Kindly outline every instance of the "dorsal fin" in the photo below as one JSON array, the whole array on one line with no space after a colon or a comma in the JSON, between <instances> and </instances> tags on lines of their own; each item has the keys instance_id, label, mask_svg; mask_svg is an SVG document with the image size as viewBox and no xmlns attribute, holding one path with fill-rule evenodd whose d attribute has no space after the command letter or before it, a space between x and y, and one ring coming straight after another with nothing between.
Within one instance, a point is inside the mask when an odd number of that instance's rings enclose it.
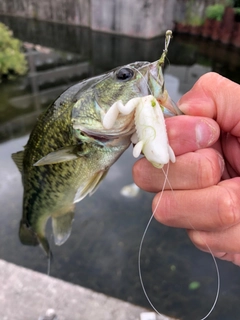
<instances>
[{"instance_id":1,"label":"dorsal fin","mask_svg":"<svg viewBox=\"0 0 240 320\"><path fill-rule=\"evenodd\" d=\"M13 160L20 172L21 174L23 171L23 162L24 152L23 150L12 154L12 156L11 156Z\"/></svg>"}]
</instances>

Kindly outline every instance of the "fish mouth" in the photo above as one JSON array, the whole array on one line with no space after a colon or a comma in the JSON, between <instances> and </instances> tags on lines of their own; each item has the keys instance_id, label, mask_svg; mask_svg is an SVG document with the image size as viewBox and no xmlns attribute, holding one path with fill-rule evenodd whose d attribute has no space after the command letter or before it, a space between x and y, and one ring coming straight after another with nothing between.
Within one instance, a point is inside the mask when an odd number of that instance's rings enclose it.
<instances>
[{"instance_id":1,"label":"fish mouth","mask_svg":"<svg viewBox=\"0 0 240 320\"><path fill-rule=\"evenodd\" d=\"M82 130L82 134L83 134L90 139L92 139L92 140L100 142L102 144L104 144L110 141L111 140L113 140L117 138L109 135L102 135L94 133L87 133L83 131Z\"/></svg>"},{"instance_id":2,"label":"fish mouth","mask_svg":"<svg viewBox=\"0 0 240 320\"><path fill-rule=\"evenodd\" d=\"M107 147L108 148L126 148L130 145L131 141L131 137L134 131L133 129L132 131L127 134L115 135L101 134L93 132L89 132L82 131L82 138L78 139L80 143L84 143L84 140L87 143L92 144L101 148Z\"/></svg>"},{"instance_id":3,"label":"fish mouth","mask_svg":"<svg viewBox=\"0 0 240 320\"><path fill-rule=\"evenodd\" d=\"M135 130L135 128L131 128L131 130L128 128L123 131L119 132L115 131L105 132L107 131L101 132L95 130L91 130L87 128L77 124L75 124L72 128L78 132L77 137L80 142L96 143L104 146L105 145L109 143L113 143L113 141L121 140L130 139L129 137L132 135Z\"/></svg>"}]
</instances>

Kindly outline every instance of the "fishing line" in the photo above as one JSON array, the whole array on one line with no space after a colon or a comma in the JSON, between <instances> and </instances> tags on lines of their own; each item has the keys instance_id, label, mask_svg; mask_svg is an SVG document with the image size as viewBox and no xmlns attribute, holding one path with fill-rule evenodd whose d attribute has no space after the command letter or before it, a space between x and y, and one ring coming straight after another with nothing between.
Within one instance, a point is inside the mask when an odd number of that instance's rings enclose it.
<instances>
[{"instance_id":1,"label":"fishing line","mask_svg":"<svg viewBox=\"0 0 240 320\"><path fill-rule=\"evenodd\" d=\"M148 222L141 239L139 247L138 256L138 269L139 277L142 288L142 289L147 300L154 311L160 316L162 316L160 313L153 304L150 299L146 291L146 289L143 281L141 269L141 257L143 242L145 238L147 232L149 228L150 224L159 205L162 198L163 193L167 182L169 182L167 177L169 168L169 164L168 162L166 173L163 168L162 170L163 172L165 177L163 185L162 190L158 199L157 204Z\"/></svg>"},{"instance_id":2,"label":"fishing line","mask_svg":"<svg viewBox=\"0 0 240 320\"><path fill-rule=\"evenodd\" d=\"M219 297L220 289L220 274L217 262L215 257L214 256L212 251L206 241L204 241L205 245L206 245L213 260L215 266L217 278L217 288L215 298L211 308L210 309L206 315L202 318L199 320L204 320L208 318L209 316L213 311L217 303ZM189 225L196 231L196 230L192 224L188 220Z\"/></svg>"},{"instance_id":3,"label":"fishing line","mask_svg":"<svg viewBox=\"0 0 240 320\"><path fill-rule=\"evenodd\" d=\"M147 87L151 95L153 95L153 93L149 85L147 80L144 76L141 71L136 68L132 66L131 67L131 68L140 74L145 82L145 84ZM149 65L153 64L151 63L147 64Z\"/></svg>"},{"instance_id":4,"label":"fishing line","mask_svg":"<svg viewBox=\"0 0 240 320\"><path fill-rule=\"evenodd\" d=\"M159 197L155 208L148 222L141 239L139 247L138 256L138 269L139 277L142 288L142 289L147 300L152 308L158 315L162 316L158 310L156 308L150 299L148 295L143 281L141 267L141 256L143 243L151 222L160 203L163 195L164 190L166 186L166 183L168 183L171 191L172 191L175 197L174 191L172 187L168 178L169 164L168 162L166 173L162 167L162 171L164 174L165 178L163 184L162 190ZM206 315L202 318L199 320L204 320L208 318L209 316L213 311L217 303L219 297L220 289L220 274L216 259L213 254L213 253L208 244L207 244L205 240L204 242L208 249L214 263L216 271L217 279L217 288L215 298L213 303L210 309ZM197 230L192 225L189 220L188 222L189 224L193 230Z\"/></svg>"},{"instance_id":5,"label":"fishing line","mask_svg":"<svg viewBox=\"0 0 240 320\"><path fill-rule=\"evenodd\" d=\"M214 263L217 277L217 286L215 298L211 308L210 309L206 315L202 318L199 320L204 320L208 318L209 316L213 311L217 303L220 291L220 285L221 281L220 278L220 274L216 259L214 256L212 251L206 241L204 241L205 245L206 245ZM175 196L174 191L172 187L168 178L165 173L164 173L167 180L169 184L171 190L175 198ZM193 230L197 231L195 227L193 226L189 220L187 220L187 221ZM159 204L159 202L156 207L157 208ZM153 210L156 211L156 210L157 209ZM175 199L176 201L176 198Z\"/></svg>"},{"instance_id":6,"label":"fishing line","mask_svg":"<svg viewBox=\"0 0 240 320\"><path fill-rule=\"evenodd\" d=\"M208 318L209 316L213 311L217 303L219 297L220 289L220 282L221 284L220 278L220 274L216 259L214 256L212 251L206 241L204 241L205 245L206 245L214 263L217 277L217 286L215 298L211 308L210 309L206 315L202 318L199 320L204 320ZM170 188L175 198L174 190L173 190L169 180L168 177L165 176L168 181ZM193 226L189 220L187 221L193 230L197 231L194 226ZM158 203L156 208L157 208L159 204Z\"/></svg>"}]
</instances>

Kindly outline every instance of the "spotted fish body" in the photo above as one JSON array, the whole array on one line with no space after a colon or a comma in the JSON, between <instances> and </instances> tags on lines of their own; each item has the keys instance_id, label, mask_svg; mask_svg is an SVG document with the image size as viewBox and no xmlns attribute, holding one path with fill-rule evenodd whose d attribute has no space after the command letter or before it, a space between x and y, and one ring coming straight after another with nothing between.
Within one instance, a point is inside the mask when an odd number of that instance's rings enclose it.
<instances>
[{"instance_id":1,"label":"spotted fish body","mask_svg":"<svg viewBox=\"0 0 240 320\"><path fill-rule=\"evenodd\" d=\"M109 129L103 128L103 118L110 107L116 100L122 100L124 104L132 98L145 96L152 93L156 99L161 99L164 89L164 84L162 72L162 65L157 61L153 63L147 62L136 62L113 70L108 73L81 82L67 89L39 118L23 151L13 154L13 158L21 172L24 189L23 206L23 213L20 225L19 236L22 243L30 245L41 244L48 256L50 252L49 246L45 233L46 221L51 217L55 244L60 245L66 241L71 232L71 227L74 214L74 203L80 201L87 195L91 195L105 176L111 166L129 146L131 142L131 135L135 131L134 114L124 115L119 116L113 127Z\"/></svg>"}]
</instances>

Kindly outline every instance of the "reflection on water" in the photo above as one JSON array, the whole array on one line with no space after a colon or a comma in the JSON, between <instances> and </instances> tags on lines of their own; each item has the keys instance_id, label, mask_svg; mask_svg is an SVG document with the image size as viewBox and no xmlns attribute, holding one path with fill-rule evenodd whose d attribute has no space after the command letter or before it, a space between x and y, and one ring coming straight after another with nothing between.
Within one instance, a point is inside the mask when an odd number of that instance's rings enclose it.
<instances>
[{"instance_id":1,"label":"reflection on water","mask_svg":"<svg viewBox=\"0 0 240 320\"><path fill-rule=\"evenodd\" d=\"M136 198L124 198L120 193L122 187L131 183L131 168L134 161L130 148L114 165L94 196L86 199L76 205L75 216L71 237L62 247L54 247L51 229L48 224L47 230L53 252L54 259L51 270L53 276L138 304L149 307L141 289L137 269L137 258L140 240L151 213L151 201L154 195L141 191ZM143 246L142 259L142 270L144 283L152 301L160 311L169 315L181 316L185 319L199 319L207 313L214 299L216 290L216 273L213 262L210 256L194 248L184 231L165 227L154 221L152 221ZM0 87L1 102L0 133L1 142L0 149L0 184L1 196L0 234L1 240L0 257L11 262L46 273L47 263L40 249L21 245L18 238L19 221L22 213L22 194L21 177L11 158L11 153L21 150L27 141L29 132L36 119L36 115L68 85L72 80L58 84L60 92L43 99L49 91L54 92L54 83L48 83L47 88L43 85L38 87L38 91L34 93L30 75L13 83L2 83ZM95 33L90 34L84 29L40 23L35 24L31 21L8 19L8 23L12 26L16 20L15 31L22 40L56 49L68 55L79 55L79 62L88 62L88 74L99 73L125 63L138 60L155 60L161 55L164 39L157 39L146 41ZM239 62L239 51L203 40L196 42L194 38L174 37L169 50L169 64L165 70L166 87L173 99L177 100L185 91L189 89L201 74L211 70L217 71L240 83ZM222 281L219 302L209 319L226 320L236 320L240 312L239 299L240 292L239 269L228 262L218 261ZM36 68L35 73L49 71L64 66L51 64L50 68L46 67ZM189 290L189 284L197 280L201 286L195 290ZM80 46L82 39L85 49Z\"/></svg>"}]
</instances>

